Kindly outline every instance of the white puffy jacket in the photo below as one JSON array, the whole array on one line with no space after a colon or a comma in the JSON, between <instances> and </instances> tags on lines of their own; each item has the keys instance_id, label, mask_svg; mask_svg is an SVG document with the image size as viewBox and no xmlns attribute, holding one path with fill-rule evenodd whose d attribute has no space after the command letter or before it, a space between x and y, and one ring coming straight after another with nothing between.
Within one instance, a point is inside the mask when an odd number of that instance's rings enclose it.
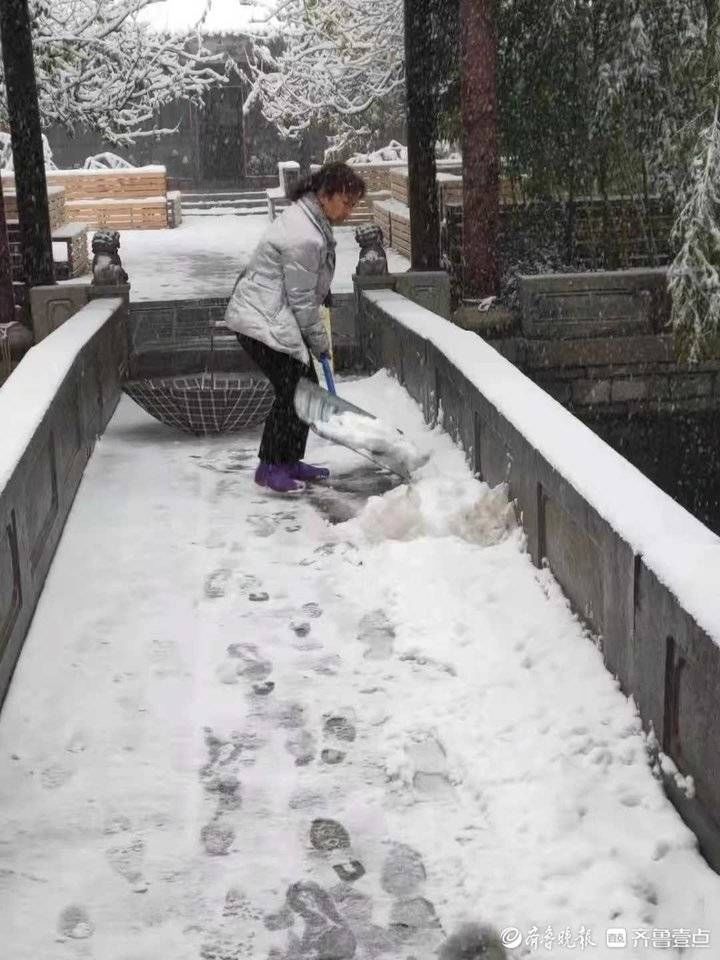
<instances>
[{"instance_id":1,"label":"white puffy jacket","mask_svg":"<svg viewBox=\"0 0 720 960\"><path fill-rule=\"evenodd\" d=\"M328 337L320 315L320 307L328 295L335 270L335 244L332 229L314 195L308 194L288 208L268 228L236 285L227 308L225 320L231 329L261 342L278 351L289 354L308 364L310 359L308 349L317 357L330 351Z\"/></svg>"}]
</instances>

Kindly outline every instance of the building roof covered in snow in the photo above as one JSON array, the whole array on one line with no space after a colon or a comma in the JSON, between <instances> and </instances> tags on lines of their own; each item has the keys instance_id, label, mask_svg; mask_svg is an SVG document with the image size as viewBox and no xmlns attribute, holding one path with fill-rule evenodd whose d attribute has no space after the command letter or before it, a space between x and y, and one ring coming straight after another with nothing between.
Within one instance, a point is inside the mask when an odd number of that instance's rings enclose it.
<instances>
[{"instance_id":1,"label":"building roof covered in snow","mask_svg":"<svg viewBox=\"0 0 720 960\"><path fill-rule=\"evenodd\" d=\"M159 30L165 30L173 32L184 32L195 29L207 34L241 34L247 32L253 18L261 17L263 13L263 5L258 3L255 7L243 4L238 0L212 0L208 11L208 0L183 0L182 4L175 0L165 0L148 7L140 14L140 18L150 23ZM254 30L260 25L255 24Z\"/></svg>"}]
</instances>

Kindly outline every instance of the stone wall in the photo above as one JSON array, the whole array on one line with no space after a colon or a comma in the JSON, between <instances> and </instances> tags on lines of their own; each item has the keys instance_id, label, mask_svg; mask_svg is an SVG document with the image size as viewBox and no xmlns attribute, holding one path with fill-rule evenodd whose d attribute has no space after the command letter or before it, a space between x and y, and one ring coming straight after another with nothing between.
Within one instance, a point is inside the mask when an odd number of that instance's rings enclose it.
<instances>
[{"instance_id":1,"label":"stone wall","mask_svg":"<svg viewBox=\"0 0 720 960\"><path fill-rule=\"evenodd\" d=\"M717 591L698 597L692 570L705 578L710 555L720 556L720 540L631 469L612 450L559 407L483 341L414 306L394 292L358 291L362 345L370 370L384 367L392 371L422 408L427 422L436 422L442 410L444 427L465 450L475 472L491 485L506 482L527 536L528 550L537 565L547 561L569 600L598 640L608 670L617 677L625 693L635 697L646 729L654 729L661 751L672 760L682 777L693 777L694 790L682 791L673 775L664 774L665 789L699 840L701 850L715 869L720 869L720 714L716 708L720 691L720 609ZM649 500L661 506L662 516L643 522L631 505ZM666 553L682 543L682 561ZM585 450L581 465L577 463L578 444ZM665 570L661 580L656 571L658 564ZM474 370L472 379L459 368ZM569 478L580 473L582 484Z\"/></svg>"},{"instance_id":2,"label":"stone wall","mask_svg":"<svg viewBox=\"0 0 720 960\"><path fill-rule=\"evenodd\" d=\"M99 300L85 307L60 329L30 351L3 386L0 395L0 423L13 424L12 434L0 447L0 704L5 696L47 574L86 465L98 436L103 432L118 402L126 361L125 307L122 300Z\"/></svg>"},{"instance_id":3,"label":"stone wall","mask_svg":"<svg viewBox=\"0 0 720 960\"><path fill-rule=\"evenodd\" d=\"M662 269L523 277L519 277L519 314L496 309L484 314L465 308L454 313L455 322L480 334L553 397L564 405L677 501L720 534L720 354L692 367L678 359L673 338L668 332L669 309L666 270Z\"/></svg>"},{"instance_id":4,"label":"stone wall","mask_svg":"<svg viewBox=\"0 0 720 960\"><path fill-rule=\"evenodd\" d=\"M520 333L514 347L517 365L559 401L573 409L602 408L605 413L629 414L651 411L679 412L720 409L720 354L692 368L679 359L668 326L670 310L665 269L644 270L520 277Z\"/></svg>"}]
</instances>

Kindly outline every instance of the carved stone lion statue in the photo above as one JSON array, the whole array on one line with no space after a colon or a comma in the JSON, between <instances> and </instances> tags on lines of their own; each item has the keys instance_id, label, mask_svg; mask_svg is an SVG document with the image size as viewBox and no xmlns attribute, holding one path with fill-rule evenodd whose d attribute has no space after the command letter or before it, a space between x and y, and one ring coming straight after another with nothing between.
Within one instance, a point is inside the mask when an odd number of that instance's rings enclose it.
<instances>
[{"instance_id":1,"label":"carved stone lion statue","mask_svg":"<svg viewBox=\"0 0 720 960\"><path fill-rule=\"evenodd\" d=\"M383 244L383 231L378 225L367 224L358 227L355 232L355 238L360 247L360 255L356 271L358 276L371 276L387 274L388 270L387 260Z\"/></svg>"},{"instance_id":2,"label":"carved stone lion statue","mask_svg":"<svg viewBox=\"0 0 720 960\"><path fill-rule=\"evenodd\" d=\"M119 254L120 236L118 231L102 230L94 234L92 242L92 250L94 255L92 267L93 277L92 284L102 286L114 286L128 283L128 276L123 268Z\"/></svg>"}]
</instances>

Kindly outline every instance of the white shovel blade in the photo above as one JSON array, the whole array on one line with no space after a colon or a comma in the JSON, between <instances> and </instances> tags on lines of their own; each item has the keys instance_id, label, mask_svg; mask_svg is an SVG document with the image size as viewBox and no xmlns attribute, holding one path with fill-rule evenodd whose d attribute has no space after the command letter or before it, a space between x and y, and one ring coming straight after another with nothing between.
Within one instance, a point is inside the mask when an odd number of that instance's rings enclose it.
<instances>
[{"instance_id":1,"label":"white shovel blade","mask_svg":"<svg viewBox=\"0 0 720 960\"><path fill-rule=\"evenodd\" d=\"M311 426L314 431L324 438L344 446L350 449L396 475L406 481L410 481L410 473L403 463L401 457L393 456L392 451L386 449L378 450L366 445L360 446L356 443L352 431L347 435L337 428L338 419L347 414L378 422L372 415L335 395L329 393L318 385L303 378L299 382L294 399L295 409L299 418ZM399 444L404 442L399 433L398 438ZM332 430L329 425L332 421Z\"/></svg>"}]
</instances>

